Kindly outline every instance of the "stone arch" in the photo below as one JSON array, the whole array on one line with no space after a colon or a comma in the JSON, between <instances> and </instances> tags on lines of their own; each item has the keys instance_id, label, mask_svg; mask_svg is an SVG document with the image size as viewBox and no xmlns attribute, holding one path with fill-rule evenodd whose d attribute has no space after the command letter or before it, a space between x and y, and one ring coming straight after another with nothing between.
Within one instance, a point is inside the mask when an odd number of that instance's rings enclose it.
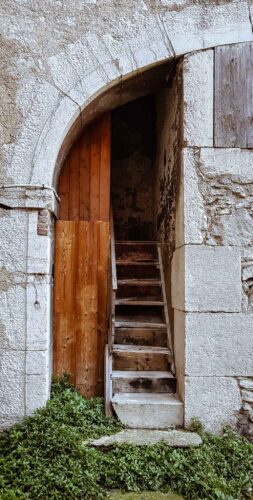
<instances>
[{"instance_id":1,"label":"stone arch","mask_svg":"<svg viewBox=\"0 0 253 500\"><path fill-rule=\"evenodd\" d=\"M125 6L114 9L117 19L129 17L115 32L106 16L108 28L103 36L89 31L88 23L78 40L67 40L52 53L47 53L44 63L46 70L37 73L35 78L22 81L18 101L23 111L22 123L13 143L6 146L7 169L1 173L1 184L46 184L54 188L62 161L70 145L83 126L93 117L92 106L112 89L142 72L184 55L221 45L252 41L252 27L250 13L250 4L247 0L194 2L182 1L177 7L169 0L153 1L139 1L136 10ZM6 229L3 240L5 262L2 274L6 295L10 292L10 299L6 300L6 320L3 326L8 343L15 327L19 335L13 352L14 340L10 350L4 353L1 376L4 398L0 420L0 425L13 423L43 404L49 395L50 379L50 286L47 281L50 272L51 246L44 239L40 255L37 231L37 213L42 207L35 192L24 202L16 195L5 190L3 194L3 203L14 208L7 213L14 216L11 225L6 215L3 224ZM18 304L19 309L13 312L13 318L8 321L8 300ZM34 298L37 293L43 307L38 308L38 301ZM107 26L98 22L101 32ZM30 21L36 31L36 19ZM236 410L240 403L236 392ZM27 217L25 211L19 212L20 207L28 211ZM212 420L210 428L216 428ZM229 398L228 405L233 406Z\"/></svg>"}]
</instances>

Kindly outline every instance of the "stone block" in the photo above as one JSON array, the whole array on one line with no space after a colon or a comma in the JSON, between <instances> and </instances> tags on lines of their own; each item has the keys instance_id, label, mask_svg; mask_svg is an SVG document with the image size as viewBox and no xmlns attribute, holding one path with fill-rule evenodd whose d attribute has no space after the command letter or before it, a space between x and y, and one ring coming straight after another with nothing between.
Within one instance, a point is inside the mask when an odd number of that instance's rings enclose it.
<instances>
[{"instance_id":1,"label":"stone block","mask_svg":"<svg viewBox=\"0 0 253 500\"><path fill-rule=\"evenodd\" d=\"M202 197L198 185L198 177L196 167L198 160L198 153L191 148L183 148L181 156L181 169L179 193L176 210L176 247L179 247L185 244L199 244L203 243L203 236L207 228L207 218Z\"/></svg>"},{"instance_id":2,"label":"stone block","mask_svg":"<svg viewBox=\"0 0 253 500\"><path fill-rule=\"evenodd\" d=\"M178 326L178 320L175 324L175 345L184 343L185 349L185 372L187 376L253 376L253 314L231 314L227 313L211 314L186 313L184 318L185 324L185 333Z\"/></svg>"},{"instance_id":3,"label":"stone block","mask_svg":"<svg viewBox=\"0 0 253 500\"><path fill-rule=\"evenodd\" d=\"M199 150L199 168L205 177L212 179L216 177L227 176L231 178L234 182L245 183L253 183L253 171L252 167L253 157L253 150L244 150L236 148L231 149L229 148L204 148Z\"/></svg>"},{"instance_id":4,"label":"stone block","mask_svg":"<svg viewBox=\"0 0 253 500\"><path fill-rule=\"evenodd\" d=\"M192 146L213 147L213 141L213 78L213 50L200 52L187 56L184 61L183 70L183 76L184 108L183 112L184 116L183 121L184 130L183 135L183 141L185 146Z\"/></svg>"},{"instance_id":5,"label":"stone block","mask_svg":"<svg viewBox=\"0 0 253 500\"><path fill-rule=\"evenodd\" d=\"M172 264L172 306L177 309L181 310L201 312L214 312L218 311L229 312L240 312L242 299L241 274L241 254L239 249L232 247L211 247L195 245L190 245L179 248L174 252Z\"/></svg>"},{"instance_id":6,"label":"stone block","mask_svg":"<svg viewBox=\"0 0 253 500\"><path fill-rule=\"evenodd\" d=\"M172 261L171 284L172 307L184 311L185 309L185 270L186 272L185 263L185 246L182 246L174 251Z\"/></svg>"},{"instance_id":7,"label":"stone block","mask_svg":"<svg viewBox=\"0 0 253 500\"><path fill-rule=\"evenodd\" d=\"M39 278L34 278L27 286L26 294L27 308L27 350L47 350L51 344L51 331L52 317L51 291L52 286L50 281L50 277L43 277Z\"/></svg>"},{"instance_id":8,"label":"stone block","mask_svg":"<svg viewBox=\"0 0 253 500\"><path fill-rule=\"evenodd\" d=\"M46 235L42 237L38 232L38 212L33 212L29 214L28 242L27 270L29 273L50 274L52 270L52 257L53 235L49 227L46 232ZM51 221L48 222L51 224Z\"/></svg>"},{"instance_id":9,"label":"stone block","mask_svg":"<svg viewBox=\"0 0 253 500\"><path fill-rule=\"evenodd\" d=\"M162 0L163 4L170 7L164 10L163 19L168 34L176 54L178 55L214 46L252 40L252 30L249 15L247 0L240 0L225 2L179 2L181 5L175 5L179 3L168 0Z\"/></svg>"},{"instance_id":10,"label":"stone block","mask_svg":"<svg viewBox=\"0 0 253 500\"><path fill-rule=\"evenodd\" d=\"M181 447L200 446L202 443L202 439L197 433L178 430L166 430L132 429L126 429L111 436L104 436L98 439L85 441L84 444L96 447L109 447L115 445L120 445L124 444L142 446L153 446L157 444L163 443L173 447Z\"/></svg>"},{"instance_id":11,"label":"stone block","mask_svg":"<svg viewBox=\"0 0 253 500\"><path fill-rule=\"evenodd\" d=\"M215 227L214 229L216 238L219 237L220 241L225 245L246 246L253 245L253 212L247 208L239 208L235 210L232 210L230 214L221 215L217 217Z\"/></svg>"},{"instance_id":12,"label":"stone block","mask_svg":"<svg viewBox=\"0 0 253 500\"><path fill-rule=\"evenodd\" d=\"M50 361L49 351L47 350L45 351L28 351L26 354L26 374L29 375L40 375L46 377L50 371L49 367Z\"/></svg>"},{"instance_id":13,"label":"stone block","mask_svg":"<svg viewBox=\"0 0 253 500\"><path fill-rule=\"evenodd\" d=\"M185 318L186 314L184 312L174 309L174 351L176 372L177 384L177 391L182 400L184 400L185 364Z\"/></svg>"},{"instance_id":14,"label":"stone block","mask_svg":"<svg viewBox=\"0 0 253 500\"><path fill-rule=\"evenodd\" d=\"M14 275L6 273L3 277L3 269L0 272L0 317L0 349L21 350L25 350L26 321L25 302L26 298L25 281L25 277L19 276L16 279Z\"/></svg>"},{"instance_id":15,"label":"stone block","mask_svg":"<svg viewBox=\"0 0 253 500\"><path fill-rule=\"evenodd\" d=\"M172 394L123 393L113 395L112 404L116 414L122 423L128 427L133 428L165 429L170 427L183 426L183 403L173 394Z\"/></svg>"},{"instance_id":16,"label":"stone block","mask_svg":"<svg viewBox=\"0 0 253 500\"><path fill-rule=\"evenodd\" d=\"M20 211L8 210L0 209L0 268L3 267L8 271L13 272L25 272L26 269L27 234L28 228L28 214Z\"/></svg>"},{"instance_id":17,"label":"stone block","mask_svg":"<svg viewBox=\"0 0 253 500\"><path fill-rule=\"evenodd\" d=\"M223 377L186 377L185 384L185 425L188 426L194 417L201 421L208 432L221 433L225 425L236 426L238 414L241 407L241 397L239 387L235 378Z\"/></svg>"},{"instance_id":18,"label":"stone block","mask_svg":"<svg viewBox=\"0 0 253 500\"><path fill-rule=\"evenodd\" d=\"M0 355L0 417L9 416L7 417L17 421L20 417L24 416L25 412L25 351L2 351Z\"/></svg>"},{"instance_id":19,"label":"stone block","mask_svg":"<svg viewBox=\"0 0 253 500\"><path fill-rule=\"evenodd\" d=\"M48 376L44 376L33 374L35 375L26 375L25 380L26 378L26 415L32 415L37 408L44 407L47 401L50 396L50 381Z\"/></svg>"}]
</instances>

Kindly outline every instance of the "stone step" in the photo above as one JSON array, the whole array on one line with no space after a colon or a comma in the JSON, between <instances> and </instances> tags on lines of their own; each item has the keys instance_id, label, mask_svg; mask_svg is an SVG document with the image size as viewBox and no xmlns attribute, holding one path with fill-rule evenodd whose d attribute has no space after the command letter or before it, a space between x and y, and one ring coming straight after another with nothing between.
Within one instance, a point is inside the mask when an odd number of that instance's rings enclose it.
<instances>
[{"instance_id":1,"label":"stone step","mask_svg":"<svg viewBox=\"0 0 253 500\"><path fill-rule=\"evenodd\" d=\"M183 448L192 446L197 447L202 444L202 440L198 433L181 430L166 430L132 429L124 429L118 433L108 436L104 436L98 439L85 441L84 444L96 447L109 447L125 444L139 446L152 446L156 444L164 443L172 447L181 447Z\"/></svg>"},{"instance_id":2,"label":"stone step","mask_svg":"<svg viewBox=\"0 0 253 500\"><path fill-rule=\"evenodd\" d=\"M162 394L152 393L148 394L144 393L120 393L114 395L112 399L112 405L115 412L121 422L128 427L132 428L153 429L164 429L174 427L178 427L183 425L183 404L176 395L170 394Z\"/></svg>"},{"instance_id":3,"label":"stone step","mask_svg":"<svg viewBox=\"0 0 253 500\"><path fill-rule=\"evenodd\" d=\"M111 376L112 380L113 394L123 392L131 393L129 392L164 393L176 393L176 380L174 376L168 371L113 371Z\"/></svg>"}]
</instances>

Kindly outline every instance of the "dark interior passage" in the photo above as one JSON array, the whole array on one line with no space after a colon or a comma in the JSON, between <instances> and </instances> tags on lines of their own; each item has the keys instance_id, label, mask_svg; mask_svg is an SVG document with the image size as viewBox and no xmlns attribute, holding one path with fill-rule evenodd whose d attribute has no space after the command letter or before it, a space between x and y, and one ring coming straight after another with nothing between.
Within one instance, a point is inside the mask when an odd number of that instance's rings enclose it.
<instances>
[{"instance_id":1,"label":"dark interior passage","mask_svg":"<svg viewBox=\"0 0 253 500\"><path fill-rule=\"evenodd\" d=\"M154 215L154 166L156 145L155 102L153 96L147 96L138 99L116 109L112 113L112 146L111 169L111 195L114 217L116 240L155 240Z\"/></svg>"}]
</instances>

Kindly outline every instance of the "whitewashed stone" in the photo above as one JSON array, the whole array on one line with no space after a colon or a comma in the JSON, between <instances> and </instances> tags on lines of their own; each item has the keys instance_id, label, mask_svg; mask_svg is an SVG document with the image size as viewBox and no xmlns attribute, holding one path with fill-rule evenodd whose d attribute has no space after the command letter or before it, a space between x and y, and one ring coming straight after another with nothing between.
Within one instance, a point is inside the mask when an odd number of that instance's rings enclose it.
<instances>
[{"instance_id":1,"label":"whitewashed stone","mask_svg":"<svg viewBox=\"0 0 253 500\"><path fill-rule=\"evenodd\" d=\"M202 443L202 438L196 433L177 430L163 431L165 430L133 429L126 429L110 436L104 436L98 439L90 441L86 441L82 444L86 444L97 447L105 447L115 445L127 444L141 446L152 446L160 443L164 443L173 447L179 447L200 446Z\"/></svg>"},{"instance_id":2,"label":"whitewashed stone","mask_svg":"<svg viewBox=\"0 0 253 500\"><path fill-rule=\"evenodd\" d=\"M26 272L26 256L27 242L28 220L28 214L22 211L6 210L0 208L0 267L4 267L8 272Z\"/></svg>"},{"instance_id":3,"label":"whitewashed stone","mask_svg":"<svg viewBox=\"0 0 253 500\"><path fill-rule=\"evenodd\" d=\"M187 313L184 318L185 322L185 331L175 330L175 338L178 336L185 345L185 373L189 376L253 376L253 315L220 313L221 314L195 313Z\"/></svg>"},{"instance_id":4,"label":"whitewashed stone","mask_svg":"<svg viewBox=\"0 0 253 500\"><path fill-rule=\"evenodd\" d=\"M253 244L253 212L251 213L248 209L244 208L238 208L228 215L221 215L217 218L216 222L215 233L220 239L224 245L247 246Z\"/></svg>"},{"instance_id":5,"label":"whitewashed stone","mask_svg":"<svg viewBox=\"0 0 253 500\"><path fill-rule=\"evenodd\" d=\"M2 289L0 291L0 349L15 350L24 350L26 343L25 337L26 335L26 325L25 304L26 292L25 288L26 284L25 280L25 276L19 276L16 280L15 276L8 274L3 277L3 271L0 270L0 285Z\"/></svg>"},{"instance_id":6,"label":"whitewashed stone","mask_svg":"<svg viewBox=\"0 0 253 500\"><path fill-rule=\"evenodd\" d=\"M31 179L34 162L34 155L40 144L40 137L44 130L45 127L51 127L51 117L55 110L55 106L59 106L62 96L58 89L46 82L41 81L37 81L36 91L28 112L23 122L22 130L19 137L16 140L11 166L11 175L15 183L29 183L50 184L47 177L46 183L43 180L43 170L46 173L47 168L45 162L41 170L40 178L33 182ZM54 129L53 137L57 131Z\"/></svg>"},{"instance_id":7,"label":"whitewashed stone","mask_svg":"<svg viewBox=\"0 0 253 500\"><path fill-rule=\"evenodd\" d=\"M203 236L207 228L207 220L203 200L198 187L198 176L196 170L198 152L196 153L193 149L187 148L183 148L181 156L181 170L179 194L176 211L176 248L186 244L199 244L203 243Z\"/></svg>"},{"instance_id":8,"label":"whitewashed stone","mask_svg":"<svg viewBox=\"0 0 253 500\"><path fill-rule=\"evenodd\" d=\"M49 221L48 236L42 236L37 233L38 219L38 212L33 212L29 214L28 236L27 253L27 272L32 273L46 274L50 274L52 269L52 250L53 244L51 226L52 222L49 215Z\"/></svg>"},{"instance_id":9,"label":"whitewashed stone","mask_svg":"<svg viewBox=\"0 0 253 500\"><path fill-rule=\"evenodd\" d=\"M27 309L26 316L27 314L27 350L45 350L49 349L51 345L52 325L52 320L51 316L52 312L51 305L51 288L50 277L34 278L32 282L27 285L26 295Z\"/></svg>"},{"instance_id":10,"label":"whitewashed stone","mask_svg":"<svg viewBox=\"0 0 253 500\"><path fill-rule=\"evenodd\" d=\"M179 6L172 2L166 2L166 7L169 3L169 8L164 11L163 18L170 40L177 55L214 46L252 40L252 29L250 21L247 0L236 0L228 2L180 2Z\"/></svg>"},{"instance_id":11,"label":"whitewashed stone","mask_svg":"<svg viewBox=\"0 0 253 500\"><path fill-rule=\"evenodd\" d=\"M49 364L48 351L28 351L26 354L26 374L29 375L41 375L45 377L46 377L49 371Z\"/></svg>"},{"instance_id":12,"label":"whitewashed stone","mask_svg":"<svg viewBox=\"0 0 253 500\"><path fill-rule=\"evenodd\" d=\"M185 379L185 318L186 314L184 312L174 309L174 351L176 372L177 384L177 391L182 401L184 401Z\"/></svg>"},{"instance_id":13,"label":"whitewashed stone","mask_svg":"<svg viewBox=\"0 0 253 500\"><path fill-rule=\"evenodd\" d=\"M25 413L25 382L24 378L25 368L25 351L18 352L16 351L2 351L0 354L0 417L7 416L10 418L20 419Z\"/></svg>"},{"instance_id":14,"label":"whitewashed stone","mask_svg":"<svg viewBox=\"0 0 253 500\"><path fill-rule=\"evenodd\" d=\"M133 428L165 429L168 428L183 425L183 403L174 395L170 394L120 393L113 396L112 403L114 410L121 422L128 427Z\"/></svg>"},{"instance_id":15,"label":"whitewashed stone","mask_svg":"<svg viewBox=\"0 0 253 500\"><path fill-rule=\"evenodd\" d=\"M217 177L224 176L228 176L237 183L253 183L253 171L252 167L253 159L253 150L243 150L236 148L232 149L222 148L204 148L199 150L199 167L201 172L207 177L211 179Z\"/></svg>"},{"instance_id":16,"label":"whitewashed stone","mask_svg":"<svg viewBox=\"0 0 253 500\"><path fill-rule=\"evenodd\" d=\"M80 114L80 106L68 97L60 95L58 97L58 105L56 108L52 107L50 119L46 122L42 132L39 136L33 156L33 168L31 172L31 184L45 184L50 186L55 184L57 180L57 167L56 163L58 154L61 146L69 130L73 124L78 118ZM81 121L80 123L80 131L81 129Z\"/></svg>"},{"instance_id":17,"label":"whitewashed stone","mask_svg":"<svg viewBox=\"0 0 253 500\"><path fill-rule=\"evenodd\" d=\"M211 311L237 312L241 311L242 292L241 285L241 255L239 249L231 247L211 247L195 245L189 245L179 248L174 252L172 264L172 305L175 309L200 312Z\"/></svg>"},{"instance_id":18,"label":"whitewashed stone","mask_svg":"<svg viewBox=\"0 0 253 500\"><path fill-rule=\"evenodd\" d=\"M194 417L201 421L207 431L218 433L222 432L224 426L229 425L235 427L237 422L238 413L241 407L241 397L239 387L236 379L227 377L186 377L185 384L185 425L188 426Z\"/></svg>"},{"instance_id":19,"label":"whitewashed stone","mask_svg":"<svg viewBox=\"0 0 253 500\"><path fill-rule=\"evenodd\" d=\"M253 403L253 391L247 390L242 390L242 397L244 401L249 403ZM251 373L252 375L252 370Z\"/></svg>"},{"instance_id":20,"label":"whitewashed stone","mask_svg":"<svg viewBox=\"0 0 253 500\"><path fill-rule=\"evenodd\" d=\"M253 392L253 378L251 379L240 379L239 384L240 382L240 387L248 390L252 390ZM252 375L253 377L253 374Z\"/></svg>"},{"instance_id":21,"label":"whitewashed stone","mask_svg":"<svg viewBox=\"0 0 253 500\"><path fill-rule=\"evenodd\" d=\"M173 255L172 264L171 282L172 304L173 308L185 311L185 250L185 246L183 246L177 249L176 249Z\"/></svg>"},{"instance_id":22,"label":"whitewashed stone","mask_svg":"<svg viewBox=\"0 0 253 500\"><path fill-rule=\"evenodd\" d=\"M213 86L213 50L202 52L198 52L185 58L184 63L183 89L184 95L184 129L183 134L185 146L192 146L213 147L213 95L214 91Z\"/></svg>"},{"instance_id":23,"label":"whitewashed stone","mask_svg":"<svg viewBox=\"0 0 253 500\"><path fill-rule=\"evenodd\" d=\"M26 415L32 415L36 409L45 406L47 401L50 396L50 382L47 375L43 377L40 375L26 375Z\"/></svg>"}]
</instances>

